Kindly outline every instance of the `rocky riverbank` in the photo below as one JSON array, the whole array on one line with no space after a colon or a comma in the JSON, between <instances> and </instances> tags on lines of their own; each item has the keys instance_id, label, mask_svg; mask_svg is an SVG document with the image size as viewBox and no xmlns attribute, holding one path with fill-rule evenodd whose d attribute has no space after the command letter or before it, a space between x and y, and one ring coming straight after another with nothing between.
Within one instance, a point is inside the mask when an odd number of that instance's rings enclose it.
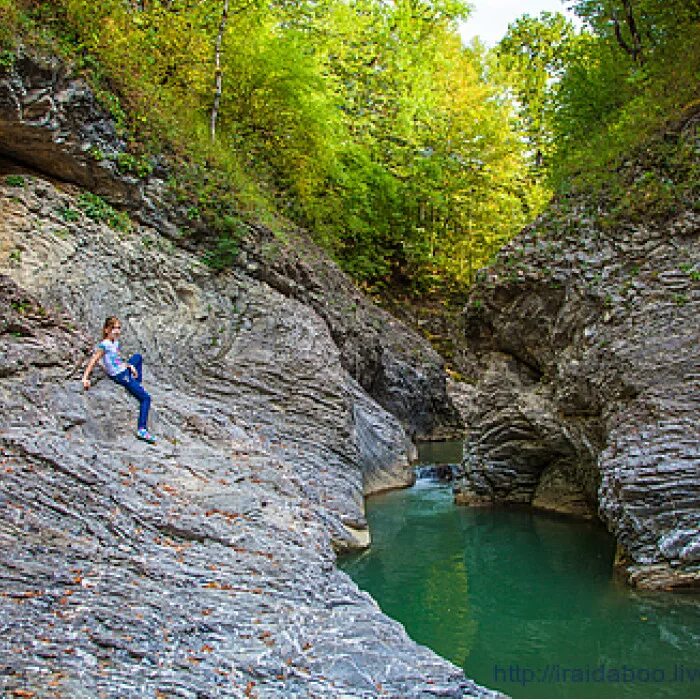
<instances>
[{"instance_id":1,"label":"rocky riverbank","mask_svg":"<svg viewBox=\"0 0 700 700\"><path fill-rule=\"evenodd\" d=\"M588 194L559 199L543 217L499 253L498 259L473 289L458 330L460 348L454 362L469 382L454 385L454 396L469 428L468 451L457 499L464 504L485 505L497 502L529 503L534 506L587 517L599 516L618 540L618 562L631 584L651 588L679 588L700 585L700 215L689 206L655 217L634 217L632 200L625 205ZM622 175L631 192L642 183L673 177L692 194L697 185L686 172L657 172L655 164L630 162ZM679 150L697 141L697 119L692 115L663 141L677 140Z\"/></svg>"},{"instance_id":2,"label":"rocky riverbank","mask_svg":"<svg viewBox=\"0 0 700 700\"><path fill-rule=\"evenodd\" d=\"M411 483L412 436L453 433L459 422L446 393L440 359L423 340L366 301L299 231L282 241L265 229L250 227L238 265L224 273L206 267L197 248L180 246L178 212L160 206L165 186L157 172L146 182L125 175L89 154L117 152L121 146L111 123L83 82L72 78L59 63L23 57L0 78L0 149L5 159L0 184L0 553L1 683L5 695L61 697L185 695L215 697L462 696L491 694L465 678L461 671L412 640L334 565L336 550L368 544L363 494ZM153 398L152 427L160 439L154 448L134 440L134 401L100 376L88 393L78 380L106 314L121 316L125 351L140 351L146 357L145 384Z\"/></svg>"}]
</instances>

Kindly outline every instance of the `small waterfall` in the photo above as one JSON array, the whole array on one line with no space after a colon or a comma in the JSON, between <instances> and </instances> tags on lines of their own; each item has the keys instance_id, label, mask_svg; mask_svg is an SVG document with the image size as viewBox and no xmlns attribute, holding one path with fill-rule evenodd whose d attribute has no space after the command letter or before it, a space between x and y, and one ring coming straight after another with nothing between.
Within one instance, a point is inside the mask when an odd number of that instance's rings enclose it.
<instances>
[{"instance_id":1,"label":"small waterfall","mask_svg":"<svg viewBox=\"0 0 700 700\"><path fill-rule=\"evenodd\" d=\"M446 482L452 481L461 474L461 466L457 464L422 464L415 467L415 471L417 480L424 480Z\"/></svg>"},{"instance_id":2,"label":"small waterfall","mask_svg":"<svg viewBox=\"0 0 700 700\"><path fill-rule=\"evenodd\" d=\"M427 481L451 482L462 473L461 463L463 456L463 442L456 440L450 441L417 441L418 463L415 467L415 471L417 480Z\"/></svg>"}]
</instances>

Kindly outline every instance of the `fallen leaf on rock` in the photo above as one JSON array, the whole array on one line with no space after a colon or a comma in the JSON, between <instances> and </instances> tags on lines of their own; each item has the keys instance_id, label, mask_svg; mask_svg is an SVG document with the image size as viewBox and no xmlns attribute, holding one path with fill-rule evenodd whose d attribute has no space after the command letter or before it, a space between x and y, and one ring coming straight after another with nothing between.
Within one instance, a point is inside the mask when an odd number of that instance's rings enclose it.
<instances>
[{"instance_id":1,"label":"fallen leaf on rock","mask_svg":"<svg viewBox=\"0 0 700 700\"><path fill-rule=\"evenodd\" d=\"M216 581L212 581L205 584L204 583L204 587L209 589L224 590L231 590L234 588L230 584L222 583Z\"/></svg>"}]
</instances>

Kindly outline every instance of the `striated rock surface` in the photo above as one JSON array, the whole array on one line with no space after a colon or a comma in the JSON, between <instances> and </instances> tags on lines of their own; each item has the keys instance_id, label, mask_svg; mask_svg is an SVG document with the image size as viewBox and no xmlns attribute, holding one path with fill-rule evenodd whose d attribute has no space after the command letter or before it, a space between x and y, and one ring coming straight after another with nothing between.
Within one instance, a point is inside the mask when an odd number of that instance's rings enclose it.
<instances>
[{"instance_id":1,"label":"striated rock surface","mask_svg":"<svg viewBox=\"0 0 700 700\"><path fill-rule=\"evenodd\" d=\"M462 503L482 505L497 501L523 503L590 517L596 511L620 543L618 560L631 582L641 587L666 588L700 585L700 214L689 210L676 212L669 220L640 223L612 214L583 197L557 202L550 212L504 249L473 292L462 318L463 348L457 364L472 383L454 386L454 394L469 428L468 450L457 498Z\"/></svg>"},{"instance_id":2,"label":"striated rock surface","mask_svg":"<svg viewBox=\"0 0 700 700\"><path fill-rule=\"evenodd\" d=\"M255 276L281 292L311 307L327 324L343 366L382 407L399 418L411 437L430 439L451 438L463 435L463 424L447 393L443 360L424 339L417 340L417 335L385 311L367 303L366 299L345 276L340 274L318 249L302 237L295 240L295 244L279 250L272 257L262 252L274 245L274 238L268 230L258 229L254 238L246 241L246 256Z\"/></svg>"},{"instance_id":3,"label":"striated rock surface","mask_svg":"<svg viewBox=\"0 0 700 700\"><path fill-rule=\"evenodd\" d=\"M380 405L399 418L411 437L450 437L461 433L464 427L446 392L443 360L426 341L367 300L302 231L290 229L281 238L262 226L248 225L239 262L246 274L273 288L281 294L310 307L325 322L340 353L341 364ZM184 204L175 202L166 185L169 174L161 164L152 162L153 176L143 179L134 176L121 164L134 160L125 151L126 144L118 134L110 115L99 105L87 83L55 58L38 58L23 50L10 68L0 68L0 156L85 188L115 206L127 207L132 219L196 253L196 240L208 237L202 222L192 221ZM183 238L182 232L195 227L194 236Z\"/></svg>"},{"instance_id":4,"label":"striated rock surface","mask_svg":"<svg viewBox=\"0 0 700 700\"><path fill-rule=\"evenodd\" d=\"M461 670L415 643L334 565L336 550L368 544L363 494L412 482L410 435L453 429L457 420L442 383L439 358L420 340L372 306L309 244L270 257L252 231L239 267L222 274L209 269L196 251L183 250L167 237L178 227L156 203L157 182L144 182L131 191L109 164L84 164L92 133L75 108L82 99L98 110L80 82L28 59L0 79L0 152L12 161L12 178L0 173L0 686L4 695L67 697L180 695L214 697L453 697L494 695L465 678ZM92 389L84 393L79 380L106 314L122 317L124 350L145 355L145 386L153 398L150 424L160 441L151 447L134 439L136 405L132 398L96 371ZM111 195L110 200L136 206L130 227L75 186L30 173L23 164ZM43 89L44 121L30 119L28 89ZM27 133L46 149L24 147ZM107 145L119 150L111 135L101 129ZM344 311L354 303L358 312L348 320ZM373 339L366 353L358 344Z\"/></svg>"},{"instance_id":5,"label":"striated rock surface","mask_svg":"<svg viewBox=\"0 0 700 700\"><path fill-rule=\"evenodd\" d=\"M143 201L142 185L138 178L119 173L116 156L124 151L126 144L118 135L112 119L99 105L91 89L83 80L73 79L62 62L54 57L36 57L21 52L13 66L0 69L0 154L10 154L16 159L48 175L79 184L94 192L105 195L111 202L135 206Z\"/></svg>"},{"instance_id":6,"label":"striated rock surface","mask_svg":"<svg viewBox=\"0 0 700 700\"><path fill-rule=\"evenodd\" d=\"M23 187L2 187L0 233L1 309L0 343L1 557L2 678L6 692L27 691L46 696L147 696L159 693L216 696L462 695L486 693L465 679L455 667L415 644L334 566L334 550L368 543L362 491L409 483L409 441L399 421L379 406L344 369L325 322L308 307L239 272L215 275L191 254L174 249L154 231L118 232L81 215L67 223L59 212L79 209L72 196L37 178L26 177ZM116 311L123 319L125 349L146 356L145 384L153 397L152 427L161 440L155 448L134 440L135 403L105 378L84 393L78 380L103 317Z\"/></svg>"}]
</instances>

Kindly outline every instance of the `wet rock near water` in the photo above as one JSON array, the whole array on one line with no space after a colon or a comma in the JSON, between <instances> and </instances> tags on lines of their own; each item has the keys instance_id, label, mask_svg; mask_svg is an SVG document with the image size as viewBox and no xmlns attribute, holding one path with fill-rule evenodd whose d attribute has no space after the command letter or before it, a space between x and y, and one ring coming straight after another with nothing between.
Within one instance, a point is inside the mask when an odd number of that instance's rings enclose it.
<instances>
[{"instance_id":1,"label":"wet rock near water","mask_svg":"<svg viewBox=\"0 0 700 700\"><path fill-rule=\"evenodd\" d=\"M633 584L643 587L666 588L700 585L700 343L700 214L683 210L667 221L645 224L625 222L603 228L604 217L583 197L556 202L548 213L500 252L496 266L484 272L462 316L462 351L456 360L460 371L471 380L470 384L452 384L452 393L470 430L458 500L471 505L513 501L591 518L596 512L620 543L618 561Z\"/></svg>"},{"instance_id":2,"label":"wet rock near water","mask_svg":"<svg viewBox=\"0 0 700 700\"><path fill-rule=\"evenodd\" d=\"M431 464L429 465L423 465L415 468L417 479L424 480L428 480L444 482L451 482L462 475L461 465L455 464Z\"/></svg>"}]
</instances>

